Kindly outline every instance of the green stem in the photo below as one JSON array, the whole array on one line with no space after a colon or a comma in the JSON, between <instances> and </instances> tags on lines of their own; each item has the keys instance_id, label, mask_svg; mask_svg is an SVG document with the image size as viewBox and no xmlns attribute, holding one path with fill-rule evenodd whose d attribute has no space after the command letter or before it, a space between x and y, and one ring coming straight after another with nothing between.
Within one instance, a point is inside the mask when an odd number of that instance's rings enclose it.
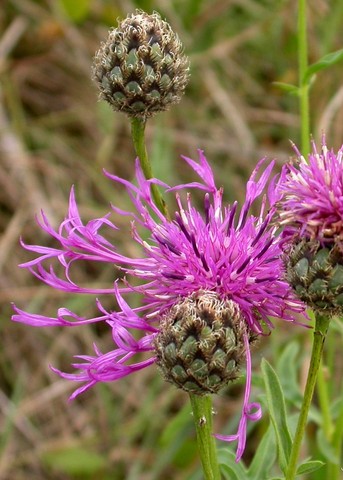
<instances>
[{"instance_id":1,"label":"green stem","mask_svg":"<svg viewBox=\"0 0 343 480\"><path fill-rule=\"evenodd\" d=\"M328 389L328 383L325 378L324 371L324 366L322 361L318 372L317 385L317 390L320 408L322 415L322 426L326 439L330 441L334 427L333 424L330 409L330 401Z\"/></svg>"},{"instance_id":2,"label":"green stem","mask_svg":"<svg viewBox=\"0 0 343 480\"><path fill-rule=\"evenodd\" d=\"M309 102L309 85L307 81L305 81L305 75L308 65L307 21L306 10L307 3L306 0L298 0L298 56L299 78L299 91L301 131L301 148L302 154L306 159L310 149L310 125Z\"/></svg>"},{"instance_id":3,"label":"green stem","mask_svg":"<svg viewBox=\"0 0 343 480\"><path fill-rule=\"evenodd\" d=\"M292 480L295 478L296 474L298 459L302 442L304 435L309 411L313 395L321 360L325 340L330 321L331 320L327 317L317 314L316 319L314 333L310 364L305 388L303 401L299 417L293 444L290 456L289 463L286 475L286 480Z\"/></svg>"},{"instance_id":4,"label":"green stem","mask_svg":"<svg viewBox=\"0 0 343 480\"><path fill-rule=\"evenodd\" d=\"M136 153L139 158L142 169L147 180L153 178L153 174L151 164L148 157L145 142L145 120L141 118L131 118L131 132L134 146ZM155 203L159 210L168 218L169 218L167 209L166 205L158 188L156 184L152 184L151 187L152 196Z\"/></svg>"},{"instance_id":5,"label":"green stem","mask_svg":"<svg viewBox=\"0 0 343 480\"><path fill-rule=\"evenodd\" d=\"M340 410L339 416L336 423L336 428L333 437L333 447L338 459L338 463L335 467L335 473L332 477L328 477L333 479L334 480L339 480L341 477L342 467L341 469L340 457L342 453L343 441L343 403Z\"/></svg>"},{"instance_id":6,"label":"green stem","mask_svg":"<svg viewBox=\"0 0 343 480\"><path fill-rule=\"evenodd\" d=\"M205 477L205 480L220 480L220 473L215 442L212 432L212 401L210 396L198 396L190 394L190 397L196 429L198 447ZM153 174L151 164L148 157L145 142L145 121L141 118L131 118L131 131L134 147L144 174L147 179L153 178ZM169 215L165 203L157 186L152 183L151 188L152 196L156 205L163 214L169 219Z\"/></svg>"},{"instance_id":7,"label":"green stem","mask_svg":"<svg viewBox=\"0 0 343 480\"><path fill-rule=\"evenodd\" d=\"M341 478L342 472L340 459L342 454L343 442L343 401L341 405L337 420L335 422L335 428L332 437L332 446L338 460L338 463L329 463L327 470L327 478L331 480L340 480ZM343 397L343 391L342 393L342 399Z\"/></svg>"},{"instance_id":8,"label":"green stem","mask_svg":"<svg viewBox=\"0 0 343 480\"><path fill-rule=\"evenodd\" d=\"M220 473L215 442L215 440L212 434L212 401L210 396L201 396L190 394L190 398L192 407L196 430L198 447L203 469L204 477L205 480L220 480Z\"/></svg>"}]
</instances>

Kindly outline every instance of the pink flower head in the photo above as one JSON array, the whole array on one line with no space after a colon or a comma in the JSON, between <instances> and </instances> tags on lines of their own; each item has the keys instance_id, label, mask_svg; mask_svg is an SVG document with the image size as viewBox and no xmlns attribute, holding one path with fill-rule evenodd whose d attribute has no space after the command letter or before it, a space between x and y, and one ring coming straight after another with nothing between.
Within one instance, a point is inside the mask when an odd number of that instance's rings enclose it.
<instances>
[{"instance_id":1,"label":"pink flower head","mask_svg":"<svg viewBox=\"0 0 343 480\"><path fill-rule=\"evenodd\" d=\"M275 227L271 222L278 197L275 193L278 182L274 178L266 193L262 195L273 167L273 162L263 169L264 159L259 162L247 184L246 197L241 210L237 212L237 202L223 207L223 189L216 187L212 170L203 153L199 150L199 161L183 158L199 177L201 181L177 186L172 188L155 179L146 180L138 160L136 166L137 186L119 177L106 173L110 179L125 186L134 207L134 212L128 212L112 207L116 215L126 215L132 218L132 239L141 246L142 255L134 259L123 255L99 232L106 229L117 230L107 215L84 224L79 215L73 189L70 194L69 213L58 230L54 230L43 212L39 226L57 241L55 248L23 244L24 248L37 254L36 258L22 265L43 282L57 289L78 294L113 295L119 306L118 311L107 311L97 299L100 316L89 319L83 318L64 308L59 310L56 318L28 313L16 307L13 320L35 326L75 326L95 322L106 322L112 330L114 349L104 354L95 346L95 356L76 356L82 361L73 365L78 373L65 373L55 370L63 377L83 384L72 394L71 399L98 383L117 380L156 362L154 339L159 331L161 319L179 300L199 291L215 292L221 299L236 302L251 334L260 335L267 333L274 327L269 317L276 317L292 322L304 308L301 302L294 297L289 286L283 279L283 266L280 256L281 250ZM115 264L126 276L123 282L116 281L111 289L85 288L73 282L70 270L77 260ZM256 403L249 403L251 372L251 365L248 334L244 339L246 355L247 378L243 409L237 435L218 436L225 441L238 440L237 461L242 456L245 446L247 421L261 418L261 406ZM158 209L151 196L150 187L153 182L168 192L175 192L177 208L170 221ZM203 190L204 209L202 213L193 205L189 189ZM142 296L141 306L132 309L122 296L134 291ZM263 197L257 216L250 214L250 208L258 197ZM64 278L57 277L53 265L54 261L64 266ZM135 355L149 351L150 358L135 361ZM141 333L138 340L133 330Z\"/></svg>"},{"instance_id":2,"label":"pink flower head","mask_svg":"<svg viewBox=\"0 0 343 480\"><path fill-rule=\"evenodd\" d=\"M323 135L321 152L317 151L316 145L312 141L312 149L307 162L296 147L294 147L298 157L297 163L288 165L288 171L283 182L279 184L279 191L283 198L280 204L280 223L287 227L286 233L291 235L299 231L300 236L304 235L311 240L318 240L323 243L332 242L334 238L343 239L343 145L336 154L327 148L324 135Z\"/></svg>"}]
</instances>

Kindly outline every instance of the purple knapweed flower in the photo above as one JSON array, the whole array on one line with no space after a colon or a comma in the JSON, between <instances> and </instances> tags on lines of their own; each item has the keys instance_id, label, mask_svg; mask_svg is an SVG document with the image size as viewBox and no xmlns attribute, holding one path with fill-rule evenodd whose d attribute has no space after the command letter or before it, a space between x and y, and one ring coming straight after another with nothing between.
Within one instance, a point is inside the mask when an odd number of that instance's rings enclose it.
<instances>
[{"instance_id":1,"label":"purple knapweed flower","mask_svg":"<svg viewBox=\"0 0 343 480\"><path fill-rule=\"evenodd\" d=\"M343 145L336 154L327 148L325 139L323 135L321 152L317 150L315 143L312 140L312 149L307 162L296 147L297 161L288 165L288 170L283 180L278 186L278 191L281 196L278 207L279 222L284 228L284 258L287 272L286 277L294 289L298 297L316 311L322 314L335 315L343 315Z\"/></svg>"},{"instance_id":2,"label":"purple knapweed flower","mask_svg":"<svg viewBox=\"0 0 343 480\"><path fill-rule=\"evenodd\" d=\"M294 146L297 156L297 162L288 164L288 172L283 182L279 183L279 191L283 194L283 198L279 213L280 217L280 224L287 226L287 233L298 232L312 240L316 239L324 243L332 243L334 238L343 239L343 145L336 155L333 150L328 149L323 137L321 153L318 151L314 142L312 142L312 150L307 161L301 154L298 149Z\"/></svg>"},{"instance_id":3,"label":"purple knapweed flower","mask_svg":"<svg viewBox=\"0 0 343 480\"><path fill-rule=\"evenodd\" d=\"M237 202L226 206L222 205L223 189L216 187L212 170L201 150L198 162L184 157L185 162L197 173L201 181L180 185L172 188L158 180L145 178L138 160L136 164L137 186L112 174L105 173L111 180L125 186L135 209L132 213L112 207L116 215L129 215L132 219L132 239L141 246L142 257L134 258L123 255L99 232L101 228L118 229L107 216L82 224L72 188L68 215L57 231L53 229L43 212L39 223L40 227L57 241L56 248L22 244L28 250L38 254L37 258L22 265L43 282L59 290L80 294L113 295L119 307L118 311L107 311L97 299L100 317L86 319L63 307L55 318L28 313L15 306L13 320L35 326L76 326L96 322L105 322L111 327L114 345L113 351L104 354L95 346L95 356L77 355L81 362L73 365L79 373L64 373L53 369L64 378L83 383L71 396L72 399L99 382L115 381L156 362L166 379L189 392L201 395L216 392L230 380L235 379L242 357L246 359L247 377L243 407L237 434L217 437L227 441L238 441L236 460L241 458L246 444L246 425L248 420L256 421L262 416L259 403L249 403L251 384L251 368L250 345L258 335L268 334L273 327L270 316L293 322L303 309L302 303L294 297L289 285L282 279L284 267L280 257L281 250L275 226L271 222L279 196L275 194L278 181L274 178L263 196L274 162L262 169L263 160L258 163L247 184L246 197L241 210L237 213ZM84 288L71 279L71 267L77 260L115 264L126 275L123 281L115 281L112 289ZM170 220L156 208L150 192L151 184L157 184L167 192L176 192L177 210ZM182 192L192 188L204 191L204 213L200 212L192 203L190 194ZM132 309L122 297L132 292L142 296L141 306ZM250 208L258 197L263 197L257 217L250 213ZM53 260L64 267L65 275L62 279L54 273ZM135 356L149 351L151 357L135 360ZM132 331L141 332L139 339Z\"/></svg>"}]
</instances>

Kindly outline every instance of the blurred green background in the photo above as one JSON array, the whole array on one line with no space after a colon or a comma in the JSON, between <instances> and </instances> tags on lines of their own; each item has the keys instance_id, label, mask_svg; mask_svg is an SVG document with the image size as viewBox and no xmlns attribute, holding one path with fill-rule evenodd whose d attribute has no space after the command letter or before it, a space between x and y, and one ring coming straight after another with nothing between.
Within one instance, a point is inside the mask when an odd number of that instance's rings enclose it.
<instances>
[{"instance_id":1,"label":"blurred green background","mask_svg":"<svg viewBox=\"0 0 343 480\"><path fill-rule=\"evenodd\" d=\"M191 81L180 104L150 120L147 127L148 145L156 176L171 184L194 178L181 162L180 154L196 157L197 148L203 149L213 165L218 182L224 186L227 201L243 198L247 178L257 161L264 156L276 159L279 166L293 154L289 141L300 142L297 98L280 90L273 82L297 83L296 1L254 0L171 0L150 1L68 0L5 0L0 7L0 265L1 272L0 425L0 480L35 480L108 479L116 480L201 479L190 411L186 395L163 383L154 367L113 384L100 385L71 403L66 403L74 385L55 376L49 369L50 364L69 371L73 354L91 354L93 340L105 351L113 349L111 335L106 327L40 330L10 323L10 301L33 312L54 316L58 307L64 306L88 317L97 315L93 298L69 296L40 284L17 264L29 260L29 254L21 249L18 239L22 235L27 243L52 245L35 224L34 217L42 207L56 227L65 216L71 184L75 184L80 210L85 221L108 212L110 202L124 209L131 208L126 196L101 174L103 168L129 179L134 175L134 155L127 118L97 100L97 91L90 79L92 57L111 26L136 8L159 12L180 36L191 62ZM318 142L322 131L326 130L328 146L340 147L343 135L343 101L342 64L318 74L311 90L311 130ZM312 63L328 52L342 48L343 1L311 0L309 4L309 56ZM275 360L286 344L295 340L292 356L300 365L307 357L308 339L300 329L282 325L283 334L261 342L254 352L254 365L257 372L262 355ZM234 432L242 401L242 382L238 382L216 398L216 432ZM115 277L113 266L81 266L75 273L86 284L111 286ZM134 255L136 247L127 242L128 231L125 217L114 221L124 228L114 239L120 250ZM265 418L251 433L245 459L249 460L267 423ZM253 396L262 396L260 376L255 374ZM303 341L301 354L296 346Z\"/></svg>"}]
</instances>

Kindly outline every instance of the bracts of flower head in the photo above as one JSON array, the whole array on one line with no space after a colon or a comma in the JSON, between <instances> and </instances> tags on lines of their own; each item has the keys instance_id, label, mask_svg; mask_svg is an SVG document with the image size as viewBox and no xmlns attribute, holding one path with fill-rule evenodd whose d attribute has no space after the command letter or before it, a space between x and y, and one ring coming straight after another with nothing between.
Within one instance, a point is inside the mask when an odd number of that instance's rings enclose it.
<instances>
[{"instance_id":1,"label":"bracts of flower head","mask_svg":"<svg viewBox=\"0 0 343 480\"><path fill-rule=\"evenodd\" d=\"M128 15L125 19L119 22L118 27L111 30L106 41L102 43L94 58L93 71L93 78L99 89L100 98L108 102L114 110L123 112L132 117L150 117L156 113L168 109L170 105L178 103L183 94L189 78L189 64L188 59L183 52L183 47L177 35L168 23L162 19L158 13L148 14L141 10L137 10L132 14Z\"/></svg>"},{"instance_id":2,"label":"bracts of flower head","mask_svg":"<svg viewBox=\"0 0 343 480\"><path fill-rule=\"evenodd\" d=\"M166 380L187 391L199 395L215 393L237 377L240 365L246 363L247 377L243 409L237 434L217 437L229 441L238 440L237 461L241 458L245 446L247 420L256 421L261 417L261 405L249 402L251 383L251 369L250 346L259 335L268 334L273 327L270 316L293 322L304 309L303 305L294 295L285 280L279 239L272 221L278 196L278 180L274 177L266 188L274 164L260 160L247 183L245 202L239 212L236 204L223 206L223 189L216 187L212 170L203 153L199 150L199 161L183 158L201 180L171 188L160 181L145 178L137 160L136 165L137 186L119 177L106 173L111 180L125 187L134 207L132 213L113 206L114 215L127 215L132 221L132 239L139 244L143 255L133 258L121 254L105 237L106 228L113 233L117 228L107 215L84 224L81 220L72 188L68 215L56 231L42 212L39 226L57 242L54 248L23 244L24 248L35 253L36 258L22 265L43 282L57 289L77 294L112 295L116 300L119 311L107 311L97 299L99 317L86 319L64 308L60 309L56 318L28 313L15 306L13 320L35 326L75 326L95 322L106 322L112 330L114 350L104 354L95 346L95 356L77 356L81 362L73 365L79 372L75 374L58 372L62 377L83 383L72 398L99 382L114 381L155 363ZM115 281L113 289L83 287L72 280L72 267L78 260L113 264L126 275L123 281ZM171 220L167 219L154 204L150 191L151 183L157 184L176 197L176 212ZM192 204L190 189L202 190L204 205L202 213ZM142 296L141 306L132 309L123 297L133 292ZM251 215L250 209L257 199L262 199L258 216ZM55 263L62 265L66 274L61 279L55 272ZM140 331L140 338L133 336L132 331ZM143 351L144 360L139 356Z\"/></svg>"},{"instance_id":3,"label":"bracts of flower head","mask_svg":"<svg viewBox=\"0 0 343 480\"><path fill-rule=\"evenodd\" d=\"M287 278L297 295L313 309L320 314L330 315L341 315L343 311L343 146L337 153L327 148L325 139L323 135L321 151L318 151L316 145L312 141L312 149L307 162L296 147L297 161L288 165L288 171L284 181L278 186L281 199L278 207L280 223L284 227L284 258L287 269Z\"/></svg>"}]
</instances>

